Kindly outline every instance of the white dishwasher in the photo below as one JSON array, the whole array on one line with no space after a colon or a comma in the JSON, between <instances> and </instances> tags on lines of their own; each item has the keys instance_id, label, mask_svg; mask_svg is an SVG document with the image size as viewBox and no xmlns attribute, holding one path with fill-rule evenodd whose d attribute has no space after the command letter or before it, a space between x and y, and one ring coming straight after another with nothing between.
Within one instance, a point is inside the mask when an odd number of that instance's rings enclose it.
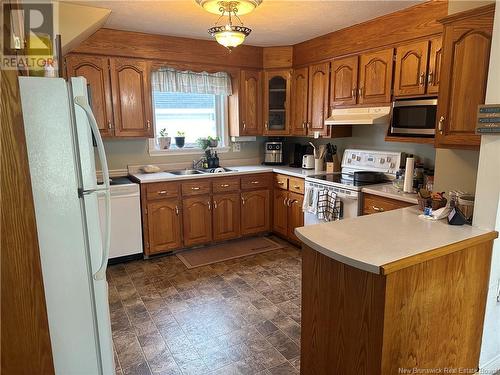
<instances>
[{"instance_id":1,"label":"white dishwasher","mask_svg":"<svg viewBox=\"0 0 500 375\"><path fill-rule=\"evenodd\" d=\"M139 184L133 182L125 177L112 179L110 190L111 200L111 234L109 258L111 263L115 263L133 259L142 258L143 249L142 242L142 231ZM103 230L102 225L104 221L104 197L99 197L99 209L101 225L101 230Z\"/></svg>"}]
</instances>

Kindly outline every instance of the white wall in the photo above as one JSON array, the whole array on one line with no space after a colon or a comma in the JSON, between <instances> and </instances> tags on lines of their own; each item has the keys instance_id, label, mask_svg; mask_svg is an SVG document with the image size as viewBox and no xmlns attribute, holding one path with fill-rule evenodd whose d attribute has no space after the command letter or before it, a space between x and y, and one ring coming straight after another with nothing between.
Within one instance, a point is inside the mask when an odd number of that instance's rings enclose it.
<instances>
[{"instance_id":1,"label":"white wall","mask_svg":"<svg viewBox=\"0 0 500 375\"><path fill-rule=\"evenodd\" d=\"M500 134L498 135L482 136L477 177L476 195L474 219L474 226L500 231ZM500 304L497 300L497 290L500 279L500 239L494 242L493 256L484 325L480 361L480 369L500 369ZM500 104L500 1L497 0L488 81L486 100L486 104Z\"/></svg>"}]
</instances>

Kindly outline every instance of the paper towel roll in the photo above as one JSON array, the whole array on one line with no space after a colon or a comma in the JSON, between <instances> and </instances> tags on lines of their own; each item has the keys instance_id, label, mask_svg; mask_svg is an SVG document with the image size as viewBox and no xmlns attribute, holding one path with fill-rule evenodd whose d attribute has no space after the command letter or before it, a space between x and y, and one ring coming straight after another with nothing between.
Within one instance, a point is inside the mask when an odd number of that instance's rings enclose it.
<instances>
[{"instance_id":1,"label":"paper towel roll","mask_svg":"<svg viewBox=\"0 0 500 375\"><path fill-rule=\"evenodd\" d=\"M406 159L405 175L404 180L404 184L403 191L408 193L412 193L413 191L413 187L414 165L414 160L413 155L409 155Z\"/></svg>"}]
</instances>

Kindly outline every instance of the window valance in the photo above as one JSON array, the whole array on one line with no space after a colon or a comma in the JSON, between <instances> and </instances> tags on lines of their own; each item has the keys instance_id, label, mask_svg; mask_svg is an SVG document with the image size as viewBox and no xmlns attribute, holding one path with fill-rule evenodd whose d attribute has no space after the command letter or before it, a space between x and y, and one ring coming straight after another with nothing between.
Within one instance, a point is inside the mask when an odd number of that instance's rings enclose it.
<instances>
[{"instance_id":1,"label":"window valance","mask_svg":"<svg viewBox=\"0 0 500 375\"><path fill-rule=\"evenodd\" d=\"M206 72L181 71L170 68L162 68L152 73L152 91L169 92L198 93L202 94L225 95L232 95L231 76L225 72L210 73Z\"/></svg>"}]
</instances>

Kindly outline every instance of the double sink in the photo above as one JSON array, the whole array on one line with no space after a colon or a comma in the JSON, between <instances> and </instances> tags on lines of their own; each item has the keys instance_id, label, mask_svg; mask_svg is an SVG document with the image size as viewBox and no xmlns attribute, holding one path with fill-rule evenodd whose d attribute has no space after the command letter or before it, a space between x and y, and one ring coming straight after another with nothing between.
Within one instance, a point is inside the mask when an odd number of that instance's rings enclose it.
<instances>
[{"instance_id":1,"label":"double sink","mask_svg":"<svg viewBox=\"0 0 500 375\"><path fill-rule=\"evenodd\" d=\"M220 167L219 168L203 169L187 169L181 170L169 171L169 173L176 175L191 175L206 174L215 173L213 174L219 173L232 172L233 170L228 168Z\"/></svg>"}]
</instances>

